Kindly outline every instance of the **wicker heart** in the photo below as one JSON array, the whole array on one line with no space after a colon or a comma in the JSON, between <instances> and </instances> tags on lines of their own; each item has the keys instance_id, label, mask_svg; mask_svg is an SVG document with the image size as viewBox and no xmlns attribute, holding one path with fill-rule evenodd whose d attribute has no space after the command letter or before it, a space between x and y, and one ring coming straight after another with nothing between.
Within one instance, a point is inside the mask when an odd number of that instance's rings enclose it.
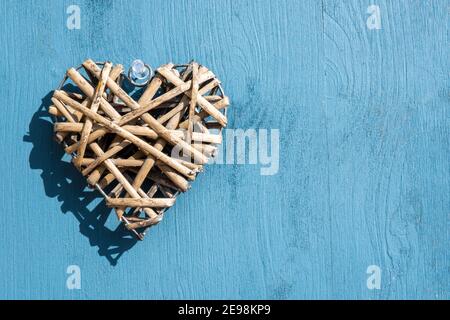
<instances>
[{"instance_id":1,"label":"wicker heart","mask_svg":"<svg viewBox=\"0 0 450 320\"><path fill-rule=\"evenodd\" d=\"M105 198L107 205L114 208L120 221L141 240L145 234L145 230L161 220L165 210L174 205L178 192L185 192L209 159L215 155L216 146L222 142L221 131L227 125L226 109L230 102L224 94L219 81L211 71L195 62L184 65L167 64L158 68L156 74L143 89L131 87L123 73L123 66L109 63L97 63L87 59L80 67L69 69L59 88L54 93L49 111L54 119L54 129L56 138L72 156L72 162L86 178L89 185L98 189ZM123 90L127 85L132 92Z\"/></svg>"}]
</instances>

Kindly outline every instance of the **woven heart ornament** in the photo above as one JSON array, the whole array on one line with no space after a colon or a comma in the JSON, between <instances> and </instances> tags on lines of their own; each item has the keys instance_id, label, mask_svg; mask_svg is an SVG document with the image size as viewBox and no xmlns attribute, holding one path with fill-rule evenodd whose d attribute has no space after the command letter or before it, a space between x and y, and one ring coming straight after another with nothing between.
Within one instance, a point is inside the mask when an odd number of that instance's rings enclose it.
<instances>
[{"instance_id":1,"label":"woven heart ornament","mask_svg":"<svg viewBox=\"0 0 450 320\"><path fill-rule=\"evenodd\" d=\"M72 157L72 162L86 179L89 186L94 187L105 197L106 205L115 209L118 219L142 241L146 228L161 221L165 211L174 205L177 195L188 190L191 183L217 150L217 145L222 142L221 130L227 125L226 110L230 100L225 96L219 81L211 71L195 62L184 65L167 64L158 68L155 75L144 88L133 87L124 74L122 65L113 65L109 62L101 63L87 60L79 67L69 69L59 88L55 90L49 112L54 117L54 129L56 139Z\"/></svg>"}]
</instances>

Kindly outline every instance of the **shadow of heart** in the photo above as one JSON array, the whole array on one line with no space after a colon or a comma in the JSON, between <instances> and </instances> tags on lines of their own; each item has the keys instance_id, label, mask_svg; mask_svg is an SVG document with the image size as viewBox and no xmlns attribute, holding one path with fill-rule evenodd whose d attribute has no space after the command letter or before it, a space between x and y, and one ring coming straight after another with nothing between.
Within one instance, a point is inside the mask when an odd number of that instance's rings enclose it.
<instances>
[{"instance_id":1,"label":"shadow of heart","mask_svg":"<svg viewBox=\"0 0 450 320\"><path fill-rule=\"evenodd\" d=\"M112 266L116 265L121 256L138 242L121 223L114 229L107 228L106 222L112 210L106 206L101 195L95 190L89 189L84 178L68 160L64 158L64 149L53 140L53 126L47 110L51 104L52 90L42 100L41 104L30 121L28 134L24 135L23 141L33 145L29 158L30 168L34 170L42 170L41 177L43 181L46 197L55 198L61 203L61 209L63 213L71 212L79 223L80 233L87 237L91 246L97 246L99 255L105 257ZM94 204L94 209L88 209Z\"/></svg>"}]
</instances>

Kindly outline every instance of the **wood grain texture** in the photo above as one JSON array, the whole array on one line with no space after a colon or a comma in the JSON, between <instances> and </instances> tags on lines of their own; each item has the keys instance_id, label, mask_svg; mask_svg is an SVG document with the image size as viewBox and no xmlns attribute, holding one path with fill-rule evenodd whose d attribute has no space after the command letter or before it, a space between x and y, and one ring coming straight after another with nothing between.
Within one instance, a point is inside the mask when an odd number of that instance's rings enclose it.
<instances>
[{"instance_id":1,"label":"wood grain texture","mask_svg":"<svg viewBox=\"0 0 450 320\"><path fill-rule=\"evenodd\" d=\"M76 1L81 9L81 30L66 29L66 9L72 1L0 1L0 75L2 115L0 122L0 167L2 174L0 200L3 205L1 231L0 298L124 299L129 298L189 299L194 298L276 299L357 298L371 299L390 298L450 298L449 231L450 227L448 1L375 1L381 10L382 30L369 30L366 26L367 8L373 1L339 1ZM219 76L230 99L229 128L280 128L280 171L274 176L261 176L258 165L210 165L168 213L162 223L151 229L144 242L134 243L116 224L115 217L93 192L84 188L83 177L69 164L61 163L62 149L51 140L52 128L42 109L68 67L80 64L86 57L126 64L139 57L155 67L168 62L183 63L194 59L211 68ZM366 268L374 263L382 269L381 290L368 290ZM79 265L82 277L82 290L66 289L67 266Z\"/></svg>"}]
</instances>

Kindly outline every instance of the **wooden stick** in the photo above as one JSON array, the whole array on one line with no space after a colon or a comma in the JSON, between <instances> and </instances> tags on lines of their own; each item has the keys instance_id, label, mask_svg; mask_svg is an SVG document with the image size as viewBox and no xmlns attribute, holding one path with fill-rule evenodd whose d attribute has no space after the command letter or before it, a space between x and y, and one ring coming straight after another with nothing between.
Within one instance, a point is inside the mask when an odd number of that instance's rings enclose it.
<instances>
[{"instance_id":1,"label":"wooden stick","mask_svg":"<svg viewBox=\"0 0 450 320\"><path fill-rule=\"evenodd\" d=\"M200 165L186 161L182 159L173 158L176 159L174 160L181 163L187 167L193 170L193 172L198 173L196 172L201 172L203 171L203 167L204 166Z\"/></svg>"},{"instance_id":2,"label":"wooden stick","mask_svg":"<svg viewBox=\"0 0 450 320\"><path fill-rule=\"evenodd\" d=\"M74 69L75 68L70 68L67 72L67 76L87 95L89 99L93 98L95 90L91 85L91 84L84 79L79 72ZM105 113L113 120L117 120L121 118L120 114L110 105L104 97L102 97L100 102L100 106ZM108 79L111 80L113 79Z\"/></svg>"},{"instance_id":3,"label":"wooden stick","mask_svg":"<svg viewBox=\"0 0 450 320\"><path fill-rule=\"evenodd\" d=\"M219 95L211 95L207 96L204 96L205 99L210 102L213 103L220 101L223 98Z\"/></svg>"},{"instance_id":4,"label":"wooden stick","mask_svg":"<svg viewBox=\"0 0 450 320\"><path fill-rule=\"evenodd\" d=\"M105 175L98 183L101 188L104 189L112 183L116 179L114 175L110 173L109 173ZM95 170L91 175L90 177L96 173ZM102 168L104 167L99 167ZM95 178L97 178L96 176Z\"/></svg>"},{"instance_id":5,"label":"wooden stick","mask_svg":"<svg viewBox=\"0 0 450 320\"><path fill-rule=\"evenodd\" d=\"M218 110L220 110L229 106L230 102L229 103L229 99L226 95L223 99L216 102L212 105ZM198 113L199 121L207 117L209 114L203 110L199 114Z\"/></svg>"},{"instance_id":6,"label":"wooden stick","mask_svg":"<svg viewBox=\"0 0 450 320\"><path fill-rule=\"evenodd\" d=\"M145 221L144 219L132 216L126 216L125 218L130 222L140 222Z\"/></svg>"},{"instance_id":7,"label":"wooden stick","mask_svg":"<svg viewBox=\"0 0 450 320\"><path fill-rule=\"evenodd\" d=\"M78 100L82 101L86 99L86 97L82 94L74 92L67 92L68 95L72 98L76 100Z\"/></svg>"},{"instance_id":8,"label":"wooden stick","mask_svg":"<svg viewBox=\"0 0 450 320\"><path fill-rule=\"evenodd\" d=\"M98 157L95 161L90 164L83 170L82 169L82 174L85 176L89 174L91 172L99 165L106 160L110 158L122 150L126 147L132 143L124 139L121 143L111 148L100 157Z\"/></svg>"},{"instance_id":9,"label":"wooden stick","mask_svg":"<svg viewBox=\"0 0 450 320\"><path fill-rule=\"evenodd\" d=\"M218 144L222 143L222 135L210 134L196 132L192 132L192 140L195 141L207 143L211 143ZM181 130L171 130L172 134L176 135L182 139L185 139L187 142L187 131Z\"/></svg>"},{"instance_id":10,"label":"wooden stick","mask_svg":"<svg viewBox=\"0 0 450 320\"><path fill-rule=\"evenodd\" d=\"M133 134L147 137L153 140L158 137L156 133L152 130L148 128L142 128L134 126L123 126L122 128L128 131ZM109 129L98 125L98 129L94 131L90 134L88 139L88 143L90 143L97 140L111 131ZM77 132L78 128L74 123L73 127L67 126L58 127L58 129L76 132ZM79 144L77 143L73 144L69 146L65 149L66 153L70 153L74 152ZM73 128L75 130L69 130Z\"/></svg>"},{"instance_id":11,"label":"wooden stick","mask_svg":"<svg viewBox=\"0 0 450 320\"><path fill-rule=\"evenodd\" d=\"M195 108L197 104L197 100L199 88L198 81L198 65L195 61L192 64L192 79L191 84L192 82L191 98L189 107L188 120L188 128L185 137L186 143L191 144L192 142L192 134L194 123L194 119L193 119L195 112Z\"/></svg>"},{"instance_id":12,"label":"wooden stick","mask_svg":"<svg viewBox=\"0 0 450 320\"><path fill-rule=\"evenodd\" d=\"M156 223L151 219L147 219L139 222L135 222L127 224L125 226L127 229L132 230L140 228L145 228L153 225Z\"/></svg>"},{"instance_id":13,"label":"wooden stick","mask_svg":"<svg viewBox=\"0 0 450 320\"><path fill-rule=\"evenodd\" d=\"M213 80L209 82L204 86L200 88L199 94L203 95L215 88L220 84L220 81L217 79L213 79ZM211 102L213 101L207 100ZM206 97L205 98L206 100Z\"/></svg>"},{"instance_id":14,"label":"wooden stick","mask_svg":"<svg viewBox=\"0 0 450 320\"><path fill-rule=\"evenodd\" d=\"M114 81L116 81L122 73L124 70L124 69L123 65L119 64L115 64L117 65L114 65L110 73L109 79L110 78Z\"/></svg>"},{"instance_id":15,"label":"wooden stick","mask_svg":"<svg viewBox=\"0 0 450 320\"><path fill-rule=\"evenodd\" d=\"M171 168L167 166L163 163L159 161L156 164L161 171L177 186L177 188L184 192L186 192L190 187L188 181L181 176L175 171Z\"/></svg>"},{"instance_id":16,"label":"wooden stick","mask_svg":"<svg viewBox=\"0 0 450 320\"><path fill-rule=\"evenodd\" d=\"M102 98L106 85L107 80L111 71L112 65L110 62L106 62L103 68L100 79L95 90L92 100L90 108L91 111L96 113L99 107L101 98ZM88 141L88 137L91 131L92 127L92 122L88 117L84 124L79 141L80 144L78 148L77 155L76 159L75 159L74 163L77 167L81 167L81 162L84 156Z\"/></svg>"},{"instance_id":17,"label":"wooden stick","mask_svg":"<svg viewBox=\"0 0 450 320\"><path fill-rule=\"evenodd\" d=\"M48 113L56 117L60 117L64 115L53 105L50 105L48 109Z\"/></svg>"},{"instance_id":18,"label":"wooden stick","mask_svg":"<svg viewBox=\"0 0 450 320\"><path fill-rule=\"evenodd\" d=\"M129 207L152 208L167 208L173 206L175 202L175 198L142 198L138 199L134 198L106 198L106 204L110 207Z\"/></svg>"},{"instance_id":19,"label":"wooden stick","mask_svg":"<svg viewBox=\"0 0 450 320\"><path fill-rule=\"evenodd\" d=\"M213 106L218 110L222 109L228 106L229 104L229 98L225 96L223 99L215 103L214 104ZM203 109L202 111L194 116L195 121L197 121L199 122L208 116L210 115L205 111ZM181 123L180 124L180 128L187 129L188 127L188 121L186 120Z\"/></svg>"},{"instance_id":20,"label":"wooden stick","mask_svg":"<svg viewBox=\"0 0 450 320\"><path fill-rule=\"evenodd\" d=\"M58 100L53 97L52 96L51 100L58 110L66 119L68 121L71 123L75 123L76 121L63 104Z\"/></svg>"},{"instance_id":21,"label":"wooden stick","mask_svg":"<svg viewBox=\"0 0 450 320\"><path fill-rule=\"evenodd\" d=\"M137 160L129 159L122 159L118 158L120 159L110 159L116 166L121 167L139 167L143 165L144 160L140 160L136 159ZM81 165L84 166L88 166L98 160L97 159L91 158L83 158Z\"/></svg>"},{"instance_id":22,"label":"wooden stick","mask_svg":"<svg viewBox=\"0 0 450 320\"><path fill-rule=\"evenodd\" d=\"M132 125L126 125L122 127L122 128L136 135L148 137L150 139L155 139L159 136L151 129L147 127ZM83 123L56 122L54 125L54 132L73 132L78 133L82 131L83 127ZM95 134L95 141L103 135L99 135L100 132L97 133L97 130L104 130L105 135L109 131L108 129L98 125L93 125L93 129ZM179 136L181 136L179 131L175 132L171 132ZM88 143L90 140L88 138Z\"/></svg>"},{"instance_id":23,"label":"wooden stick","mask_svg":"<svg viewBox=\"0 0 450 320\"><path fill-rule=\"evenodd\" d=\"M117 80L124 70L124 69L123 65L119 64L116 64L111 71L110 76L111 79L113 79L113 81L117 81ZM107 95L106 99L109 103L110 102L114 100L114 94L111 92Z\"/></svg>"},{"instance_id":24,"label":"wooden stick","mask_svg":"<svg viewBox=\"0 0 450 320\"><path fill-rule=\"evenodd\" d=\"M141 159L134 159L130 157L131 158L124 159L118 158L114 159L110 159L116 166L121 167L141 167L143 164L145 160ZM202 166L199 166L185 161L180 159L174 159L177 161L197 172L201 172L203 170ZM88 158L84 157L81 163L81 166L88 166L98 159L91 158ZM163 162L158 162L161 163Z\"/></svg>"},{"instance_id":25,"label":"wooden stick","mask_svg":"<svg viewBox=\"0 0 450 320\"><path fill-rule=\"evenodd\" d=\"M103 174L106 168L105 166L101 166L96 169L87 177L87 181L89 185L94 186L96 185ZM102 187L102 188L103 189L105 186Z\"/></svg>"}]
</instances>

